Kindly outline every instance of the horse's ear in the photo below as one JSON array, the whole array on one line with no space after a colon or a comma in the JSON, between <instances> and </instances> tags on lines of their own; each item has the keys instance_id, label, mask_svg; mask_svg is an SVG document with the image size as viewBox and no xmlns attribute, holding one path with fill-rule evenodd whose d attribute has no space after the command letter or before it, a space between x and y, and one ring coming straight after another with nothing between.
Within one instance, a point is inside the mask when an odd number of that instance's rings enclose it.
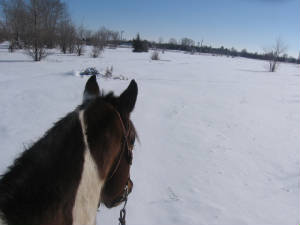
<instances>
[{"instance_id":1,"label":"horse's ear","mask_svg":"<svg viewBox=\"0 0 300 225\"><path fill-rule=\"evenodd\" d=\"M85 86L85 89L83 95L83 102L85 102L87 100L93 99L99 96L100 94L100 92L99 87L97 83L96 77L97 76L93 75L88 80Z\"/></svg>"},{"instance_id":2,"label":"horse's ear","mask_svg":"<svg viewBox=\"0 0 300 225\"><path fill-rule=\"evenodd\" d=\"M123 112L127 113L131 113L133 110L136 102L138 91L138 87L136 82L134 81L136 80L132 80L126 90L121 94L119 100L120 98L120 110Z\"/></svg>"}]
</instances>

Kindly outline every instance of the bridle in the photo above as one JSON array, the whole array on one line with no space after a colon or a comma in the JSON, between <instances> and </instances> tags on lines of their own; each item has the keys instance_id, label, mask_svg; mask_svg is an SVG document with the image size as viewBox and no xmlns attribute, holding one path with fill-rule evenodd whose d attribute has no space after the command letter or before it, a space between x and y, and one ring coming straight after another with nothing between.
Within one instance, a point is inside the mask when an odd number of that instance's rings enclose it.
<instances>
[{"instance_id":1,"label":"bridle","mask_svg":"<svg viewBox=\"0 0 300 225\"><path fill-rule=\"evenodd\" d=\"M116 172L119 167L122 157L123 154L126 148L127 151L125 152L127 153L126 158L129 165L133 164L132 163L132 155L133 145L130 145L128 142L129 135L131 130L129 126L127 132L125 126L121 117L119 113L115 109L116 114L117 114L122 126L124 136L123 134L123 136L121 142L121 150L119 154L117 163L113 170L110 171L112 171L109 175L107 180L109 180L114 176Z\"/></svg>"},{"instance_id":2,"label":"bridle","mask_svg":"<svg viewBox=\"0 0 300 225\"><path fill-rule=\"evenodd\" d=\"M133 156L132 155L133 145L129 144L128 139L132 128L128 123L128 130L126 130L124 123L121 117L119 112L116 110L115 111L118 116L119 120L120 120L123 131L123 136L121 142L121 150L118 157L117 164L109 175L107 181L111 179L114 176L120 165L124 151L126 154L126 158L129 165L130 167L131 165ZM120 211L119 224L121 225L125 225L126 223L126 209L127 199L129 192L129 186L128 188L129 182L129 176L126 184L123 190L123 195L112 202L112 205L114 205L121 202L125 202L123 207Z\"/></svg>"}]
</instances>

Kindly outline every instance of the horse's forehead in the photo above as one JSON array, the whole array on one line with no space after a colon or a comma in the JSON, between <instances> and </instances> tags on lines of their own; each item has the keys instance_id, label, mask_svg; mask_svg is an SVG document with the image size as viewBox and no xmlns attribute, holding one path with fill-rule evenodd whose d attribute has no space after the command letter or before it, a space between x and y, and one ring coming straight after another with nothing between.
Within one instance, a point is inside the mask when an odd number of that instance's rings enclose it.
<instances>
[{"instance_id":1,"label":"horse's forehead","mask_svg":"<svg viewBox=\"0 0 300 225\"><path fill-rule=\"evenodd\" d=\"M94 117L98 117L100 116L102 112L104 112L108 110L112 111L112 105L109 104L101 98L97 98L95 99L89 100L85 102L81 105L79 107L79 111L84 111L85 113L85 118Z\"/></svg>"}]
</instances>

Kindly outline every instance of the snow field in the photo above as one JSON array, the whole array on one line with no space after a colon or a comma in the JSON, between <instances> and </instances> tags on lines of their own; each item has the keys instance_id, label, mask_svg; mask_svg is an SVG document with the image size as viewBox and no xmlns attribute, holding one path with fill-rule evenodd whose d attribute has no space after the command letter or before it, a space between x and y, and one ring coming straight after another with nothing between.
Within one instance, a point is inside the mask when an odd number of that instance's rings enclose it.
<instances>
[{"instance_id":1,"label":"snow field","mask_svg":"<svg viewBox=\"0 0 300 225\"><path fill-rule=\"evenodd\" d=\"M97 79L100 87L107 91L113 90L118 95L124 90L132 78L137 81L139 88L138 100L132 118L140 137L141 143L136 145L131 175L134 185L133 193L129 197L127 209L127 223L141 225L161 224L212 225L270 225L299 224L299 169L300 129L299 66L291 64L281 64L277 73L265 72L266 62L239 58L232 58L203 55L191 55L178 52L168 52L160 55L161 61L150 61L150 53L132 53L130 49L106 49L101 58L90 58L88 52L82 57L71 55L65 55L55 52L43 61L35 63L20 52L9 54L5 48L0 48L0 173L3 173L17 155L27 146L38 139L53 123L80 104L86 77L74 76L87 67L95 67L100 71L105 71L106 67L114 66L113 74L126 76L129 80L113 80ZM120 207L109 210L102 206L97 216L97 224L117 224Z\"/></svg>"}]
</instances>

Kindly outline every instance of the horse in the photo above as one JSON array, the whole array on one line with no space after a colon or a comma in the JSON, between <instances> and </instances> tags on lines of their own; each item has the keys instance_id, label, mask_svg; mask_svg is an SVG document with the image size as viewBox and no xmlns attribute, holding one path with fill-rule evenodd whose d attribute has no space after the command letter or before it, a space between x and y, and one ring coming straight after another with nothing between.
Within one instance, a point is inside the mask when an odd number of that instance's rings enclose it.
<instances>
[{"instance_id":1,"label":"horse","mask_svg":"<svg viewBox=\"0 0 300 225\"><path fill-rule=\"evenodd\" d=\"M111 208L116 206L127 200L127 195L132 191L133 183L130 177L130 168L132 161L132 152L137 134L134 126L129 116L135 107L138 91L137 83L133 79L125 91L118 97L111 92L105 94L100 90L95 76L91 76L86 83L81 104L56 123L35 143L21 154L0 178L0 225L95 225L98 206L103 203L106 207Z\"/></svg>"}]
</instances>

